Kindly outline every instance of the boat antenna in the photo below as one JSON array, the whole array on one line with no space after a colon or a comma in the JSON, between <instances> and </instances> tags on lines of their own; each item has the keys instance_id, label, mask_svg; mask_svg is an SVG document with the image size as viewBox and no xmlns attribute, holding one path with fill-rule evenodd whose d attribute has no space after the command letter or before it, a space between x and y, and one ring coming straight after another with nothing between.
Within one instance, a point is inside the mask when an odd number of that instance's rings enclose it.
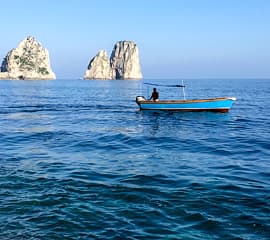
<instances>
[{"instance_id":1,"label":"boat antenna","mask_svg":"<svg viewBox=\"0 0 270 240\"><path fill-rule=\"evenodd\" d=\"M182 79L182 84L183 88L182 86L183 96L184 100L186 100L185 89L184 81Z\"/></svg>"}]
</instances>

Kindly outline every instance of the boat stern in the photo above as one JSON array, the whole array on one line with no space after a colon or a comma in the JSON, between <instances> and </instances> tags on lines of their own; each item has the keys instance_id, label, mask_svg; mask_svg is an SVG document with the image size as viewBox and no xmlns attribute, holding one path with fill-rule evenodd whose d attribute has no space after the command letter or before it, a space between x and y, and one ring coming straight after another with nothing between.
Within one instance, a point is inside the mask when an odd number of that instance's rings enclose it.
<instances>
[{"instance_id":1,"label":"boat stern","mask_svg":"<svg viewBox=\"0 0 270 240\"><path fill-rule=\"evenodd\" d=\"M136 98L136 102L141 108L141 102L146 100L145 99L143 96L137 96Z\"/></svg>"}]
</instances>

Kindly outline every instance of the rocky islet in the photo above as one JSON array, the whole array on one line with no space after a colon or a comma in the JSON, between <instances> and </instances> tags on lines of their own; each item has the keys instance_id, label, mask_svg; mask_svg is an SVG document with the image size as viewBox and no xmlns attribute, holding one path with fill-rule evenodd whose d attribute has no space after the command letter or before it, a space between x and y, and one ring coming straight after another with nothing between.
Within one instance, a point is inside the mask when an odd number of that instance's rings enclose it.
<instances>
[{"instance_id":1,"label":"rocky islet","mask_svg":"<svg viewBox=\"0 0 270 240\"><path fill-rule=\"evenodd\" d=\"M84 76L85 79L142 79L142 75L141 70L139 58L139 51L137 46L134 42L130 41L118 41L114 46L110 59L109 59L105 50L101 50L95 57L91 59L87 69Z\"/></svg>"},{"instance_id":2,"label":"rocky islet","mask_svg":"<svg viewBox=\"0 0 270 240\"><path fill-rule=\"evenodd\" d=\"M110 60L105 50L100 50L96 56L90 60L89 64L84 76L85 79L105 79L103 80L109 79L113 79L113 72L110 64Z\"/></svg>"},{"instance_id":3,"label":"rocky islet","mask_svg":"<svg viewBox=\"0 0 270 240\"><path fill-rule=\"evenodd\" d=\"M41 43L37 42L33 36L30 36L19 43L18 47L10 50L2 62L0 74L0 79L37 79L44 80L57 78L52 70L50 64L49 51L42 47ZM108 56L105 50L100 50L95 57L91 59L84 75L84 79L142 79L142 76L139 57L139 51L137 45L131 41L120 41L115 44L112 52L110 58Z\"/></svg>"},{"instance_id":4,"label":"rocky islet","mask_svg":"<svg viewBox=\"0 0 270 240\"><path fill-rule=\"evenodd\" d=\"M50 61L49 54L48 50L42 47L41 43L37 42L35 38L30 36L25 39L19 43L18 47L10 50L4 59L1 66L0 79L55 79L56 77L50 66Z\"/></svg>"}]
</instances>

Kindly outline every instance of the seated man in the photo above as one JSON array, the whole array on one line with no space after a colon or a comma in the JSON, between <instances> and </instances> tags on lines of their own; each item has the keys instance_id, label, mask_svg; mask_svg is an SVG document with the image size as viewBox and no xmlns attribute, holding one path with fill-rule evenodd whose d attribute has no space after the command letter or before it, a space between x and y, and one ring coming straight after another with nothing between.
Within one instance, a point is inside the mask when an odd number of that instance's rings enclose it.
<instances>
[{"instance_id":1,"label":"seated man","mask_svg":"<svg viewBox=\"0 0 270 240\"><path fill-rule=\"evenodd\" d=\"M153 91L151 96L149 100L153 99L153 101L158 101L159 99L159 94L156 89L157 88L153 88Z\"/></svg>"}]
</instances>

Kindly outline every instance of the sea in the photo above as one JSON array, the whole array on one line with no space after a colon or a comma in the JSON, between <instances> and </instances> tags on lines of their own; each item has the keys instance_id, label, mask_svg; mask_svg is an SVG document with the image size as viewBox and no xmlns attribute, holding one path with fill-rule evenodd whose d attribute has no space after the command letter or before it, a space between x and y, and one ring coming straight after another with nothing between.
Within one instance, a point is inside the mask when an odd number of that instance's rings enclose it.
<instances>
[{"instance_id":1,"label":"sea","mask_svg":"<svg viewBox=\"0 0 270 240\"><path fill-rule=\"evenodd\" d=\"M103 81L71 79L60 79L51 81L24 81L0 80L0 239L43 239L201 239L270 239L270 79L184 79L186 99L222 97L233 96L237 98L229 113L196 112L176 113L161 113L140 111L135 101L136 96L142 95L148 98L152 91L152 86L148 87L143 83L168 84L182 84L181 79L110 80ZM158 87L160 99L182 98L182 88Z\"/></svg>"}]
</instances>

